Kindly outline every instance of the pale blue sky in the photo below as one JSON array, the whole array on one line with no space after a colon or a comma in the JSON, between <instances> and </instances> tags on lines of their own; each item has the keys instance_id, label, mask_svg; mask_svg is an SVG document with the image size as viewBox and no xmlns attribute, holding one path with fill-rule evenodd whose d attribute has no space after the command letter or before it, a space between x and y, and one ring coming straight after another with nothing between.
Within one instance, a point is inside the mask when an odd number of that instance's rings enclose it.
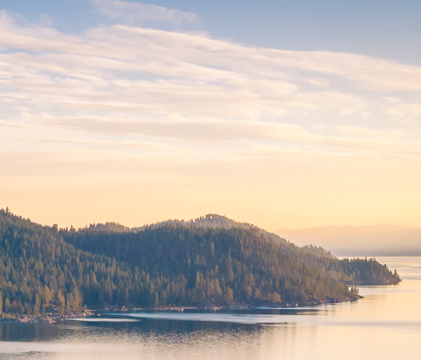
<instances>
[{"instance_id":1,"label":"pale blue sky","mask_svg":"<svg viewBox=\"0 0 421 360\"><path fill-rule=\"evenodd\" d=\"M221 39L229 39L246 45L270 47L279 49L302 50L326 50L357 53L386 58L417 64L421 62L421 1L371 0L247 0L218 0L212 1L180 0L162 1L143 2L183 11L196 13L202 21L187 27L209 32L214 37ZM76 32L90 28L100 23L110 23L110 20L100 15L90 0L21 0L17 1L1 0L0 7L6 10L21 14L29 21L37 22L46 15L51 18L53 26L65 32Z\"/></svg>"}]
</instances>

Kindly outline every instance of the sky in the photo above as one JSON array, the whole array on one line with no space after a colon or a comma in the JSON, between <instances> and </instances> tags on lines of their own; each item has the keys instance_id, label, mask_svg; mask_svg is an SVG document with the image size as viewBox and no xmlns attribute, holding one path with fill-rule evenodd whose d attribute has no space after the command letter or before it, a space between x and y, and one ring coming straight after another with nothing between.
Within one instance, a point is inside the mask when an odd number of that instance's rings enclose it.
<instances>
[{"instance_id":1,"label":"sky","mask_svg":"<svg viewBox=\"0 0 421 360\"><path fill-rule=\"evenodd\" d=\"M208 213L217 213L271 230L325 226L389 224L414 227L421 226L421 139L421 1L212 1L162 1L74 0L0 1L0 206L39 223L81 227L91 223L115 221L132 227L168 219L192 219Z\"/></svg>"}]
</instances>

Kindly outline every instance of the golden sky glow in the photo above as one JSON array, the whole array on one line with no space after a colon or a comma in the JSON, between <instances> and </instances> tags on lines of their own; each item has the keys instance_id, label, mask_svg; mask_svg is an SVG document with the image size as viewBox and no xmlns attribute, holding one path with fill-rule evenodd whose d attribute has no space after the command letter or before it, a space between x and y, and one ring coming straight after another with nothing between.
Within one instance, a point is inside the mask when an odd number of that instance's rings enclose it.
<instances>
[{"instance_id":1,"label":"golden sky glow","mask_svg":"<svg viewBox=\"0 0 421 360\"><path fill-rule=\"evenodd\" d=\"M421 67L363 55L322 51L290 51L246 46L213 38L206 33L160 30L124 24L95 26L83 33L67 34L51 27L19 22L9 13L0 11L0 108L0 205L40 223L81 226L94 222L116 221L131 227L171 218L190 219L209 213L217 213L271 230L329 225L365 225L383 223L420 227L421 195L419 188L421 181ZM174 22L197 20L194 14L153 8L152 17L165 17ZM127 9L122 5L117 9L101 8L119 17ZM112 3L97 1L98 6Z\"/></svg>"}]
</instances>

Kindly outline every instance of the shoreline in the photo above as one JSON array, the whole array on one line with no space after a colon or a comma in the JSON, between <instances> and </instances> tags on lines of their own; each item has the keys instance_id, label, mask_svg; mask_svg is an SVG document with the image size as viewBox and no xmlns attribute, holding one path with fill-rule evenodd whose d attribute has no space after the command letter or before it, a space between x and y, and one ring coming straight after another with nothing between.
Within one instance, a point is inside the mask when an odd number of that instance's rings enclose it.
<instances>
[{"instance_id":1,"label":"shoreline","mask_svg":"<svg viewBox=\"0 0 421 360\"><path fill-rule=\"evenodd\" d=\"M259 304L249 305L251 304L238 304L230 306L224 306L214 305L193 307L189 306L164 307L146 308L126 308L126 307L111 309L108 308L95 310L86 310L79 312L74 312L67 314L50 313L43 315L21 315L14 317L9 316L0 318L0 324L55 324L72 319L84 319L104 317L114 312L118 312L124 317L124 313L147 312L182 312L192 310L210 312L214 312L234 310L248 310L263 308L267 311L271 309L276 310L289 309L306 306L316 306L320 305L347 302L351 302L363 299L363 296L359 296L344 298L328 298L324 300L310 300L300 303L296 302L292 303L272 303L262 302Z\"/></svg>"}]
</instances>

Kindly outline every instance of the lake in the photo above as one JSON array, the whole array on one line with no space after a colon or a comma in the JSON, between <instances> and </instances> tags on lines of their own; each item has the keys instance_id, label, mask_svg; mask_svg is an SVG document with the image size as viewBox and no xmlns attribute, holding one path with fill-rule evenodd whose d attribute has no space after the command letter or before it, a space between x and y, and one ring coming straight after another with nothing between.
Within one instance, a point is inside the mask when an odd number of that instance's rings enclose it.
<instances>
[{"instance_id":1,"label":"lake","mask_svg":"<svg viewBox=\"0 0 421 360\"><path fill-rule=\"evenodd\" d=\"M0 359L212 359L226 360L247 359L309 359L314 360L345 359L394 359L421 359L421 257L377 257L378 262L385 263L392 269L397 269L403 281L397 286L361 286L360 293L365 298L352 303L329 304L313 307L281 309L261 309L257 311L235 311L227 313L134 313L130 319L121 319L94 321L69 321L58 324L0 324Z\"/></svg>"}]
</instances>

